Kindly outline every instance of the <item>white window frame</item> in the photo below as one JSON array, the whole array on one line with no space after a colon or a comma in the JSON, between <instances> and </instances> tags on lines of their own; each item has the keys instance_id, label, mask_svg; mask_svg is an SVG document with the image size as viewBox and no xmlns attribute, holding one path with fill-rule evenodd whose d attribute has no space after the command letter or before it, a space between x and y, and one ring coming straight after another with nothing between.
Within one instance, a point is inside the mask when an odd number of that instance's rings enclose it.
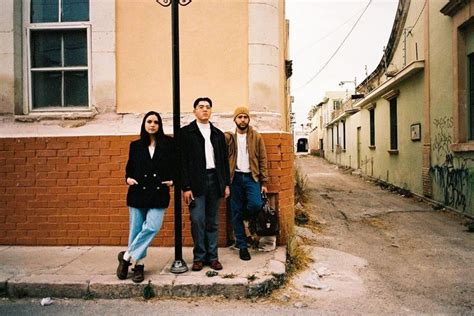
<instances>
[{"instance_id":1,"label":"white window frame","mask_svg":"<svg viewBox=\"0 0 474 316\"><path fill-rule=\"evenodd\" d=\"M31 23L31 0L24 0L23 20L25 27L24 39L26 44L24 46L24 73L26 79L24 85L25 97L27 101L24 105L24 113L59 112L80 112L91 111L92 107L92 57L91 24L90 20L91 14L91 1L89 1L89 21L71 22L63 22ZM85 28L87 36L87 66L59 67L36 68L32 71L31 62L31 32L37 30L76 30ZM32 72L41 70L56 71L69 71L78 70L83 71L87 70L88 84L88 102L87 106L53 107L48 107L36 109L33 108L32 79ZM62 0L59 0L59 10L61 10ZM64 87L62 87L62 94L64 94ZM59 19L61 19L61 15L59 11Z\"/></svg>"}]
</instances>

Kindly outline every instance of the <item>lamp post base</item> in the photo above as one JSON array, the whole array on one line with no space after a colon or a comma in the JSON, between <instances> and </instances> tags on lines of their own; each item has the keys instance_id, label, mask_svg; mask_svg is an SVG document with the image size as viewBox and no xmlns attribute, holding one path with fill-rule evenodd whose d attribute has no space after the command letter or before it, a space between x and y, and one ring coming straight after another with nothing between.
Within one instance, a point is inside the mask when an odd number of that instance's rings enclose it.
<instances>
[{"instance_id":1,"label":"lamp post base","mask_svg":"<svg viewBox=\"0 0 474 316\"><path fill-rule=\"evenodd\" d=\"M172 265L170 269L171 272L177 274L183 273L188 271L188 268L184 260L175 260Z\"/></svg>"}]
</instances>

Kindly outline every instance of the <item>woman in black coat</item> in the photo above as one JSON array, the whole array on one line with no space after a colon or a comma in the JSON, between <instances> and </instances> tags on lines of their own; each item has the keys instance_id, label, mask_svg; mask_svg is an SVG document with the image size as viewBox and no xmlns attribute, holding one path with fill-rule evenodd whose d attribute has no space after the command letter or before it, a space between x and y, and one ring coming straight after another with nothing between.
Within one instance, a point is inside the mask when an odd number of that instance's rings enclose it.
<instances>
[{"instance_id":1,"label":"woman in black coat","mask_svg":"<svg viewBox=\"0 0 474 316\"><path fill-rule=\"evenodd\" d=\"M117 278L126 279L128 275L128 268L134 260L133 276L132 280L137 283L144 281L144 265L140 262L146 255L148 247L161 228L165 211L169 204L170 198L169 187L173 185L173 173L175 169L173 155L173 138L164 135L161 118L158 112L150 111L145 115L141 126L140 139L130 143L129 157L126 167L126 182L129 186L127 197L127 203L129 207L130 221L130 228L128 246L127 250L119 253L118 258L119 264L117 270Z\"/></svg>"}]
</instances>

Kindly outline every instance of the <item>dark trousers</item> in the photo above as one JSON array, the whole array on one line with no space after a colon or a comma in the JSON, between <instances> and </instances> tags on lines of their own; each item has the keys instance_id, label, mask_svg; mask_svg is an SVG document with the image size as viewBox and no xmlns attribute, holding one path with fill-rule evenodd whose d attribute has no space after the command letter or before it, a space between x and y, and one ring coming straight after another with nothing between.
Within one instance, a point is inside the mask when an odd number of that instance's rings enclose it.
<instances>
[{"instance_id":1,"label":"dark trousers","mask_svg":"<svg viewBox=\"0 0 474 316\"><path fill-rule=\"evenodd\" d=\"M219 218L218 213L220 204L222 198L219 193L217 176L215 172L208 172L206 176L206 185L205 194L195 197L195 206L190 208L191 226L191 231L194 244L193 255L194 256L193 261L209 261L218 260L218 228Z\"/></svg>"}]
</instances>

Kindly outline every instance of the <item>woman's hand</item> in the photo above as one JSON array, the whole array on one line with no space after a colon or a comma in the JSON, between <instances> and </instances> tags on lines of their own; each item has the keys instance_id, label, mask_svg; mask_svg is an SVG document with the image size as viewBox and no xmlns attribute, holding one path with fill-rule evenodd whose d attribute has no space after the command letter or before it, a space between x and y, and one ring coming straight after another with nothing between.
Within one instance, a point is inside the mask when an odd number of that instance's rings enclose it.
<instances>
[{"instance_id":1,"label":"woman's hand","mask_svg":"<svg viewBox=\"0 0 474 316\"><path fill-rule=\"evenodd\" d=\"M135 179L128 177L126 181L128 185L135 185L139 183L135 180Z\"/></svg>"},{"instance_id":2,"label":"woman's hand","mask_svg":"<svg viewBox=\"0 0 474 316\"><path fill-rule=\"evenodd\" d=\"M160 183L164 184L169 187L173 186L173 181L171 180L167 181L163 181Z\"/></svg>"}]
</instances>

